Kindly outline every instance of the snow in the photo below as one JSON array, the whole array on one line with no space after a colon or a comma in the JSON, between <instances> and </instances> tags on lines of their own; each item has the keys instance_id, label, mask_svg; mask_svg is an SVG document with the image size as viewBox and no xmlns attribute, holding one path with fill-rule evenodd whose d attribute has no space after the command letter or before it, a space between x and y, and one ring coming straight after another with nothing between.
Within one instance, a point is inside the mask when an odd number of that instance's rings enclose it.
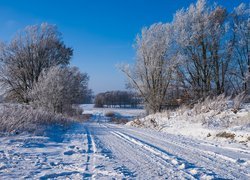
<instances>
[{"instance_id":1,"label":"snow","mask_svg":"<svg viewBox=\"0 0 250 180\"><path fill-rule=\"evenodd\" d=\"M94 104L85 104L81 106L84 110L83 114L90 114L94 115L96 119L99 118L105 119L105 114L109 112L113 112L117 114L122 117L126 118L130 120L134 120L132 119L142 117L146 114L144 109L140 109L126 108L96 108L95 109Z\"/></svg>"},{"instance_id":2,"label":"snow","mask_svg":"<svg viewBox=\"0 0 250 180\"><path fill-rule=\"evenodd\" d=\"M66 131L61 131L55 128L50 128L45 136L35 136L28 134L21 134L13 136L4 136L0 137L0 179L97 179L192 179L216 179L220 178L231 179L250 179L250 149L246 146L210 141L206 139L198 139L173 133L159 132L154 129L146 128L138 128L129 126L113 124L102 121L96 121L97 113L100 119L106 118L102 115L108 110L117 111L124 116L140 116L143 110L121 109L96 109L89 105L85 107L85 113L94 113L93 118L87 122L75 123Z\"/></svg>"},{"instance_id":3,"label":"snow","mask_svg":"<svg viewBox=\"0 0 250 180\"><path fill-rule=\"evenodd\" d=\"M213 103L214 107L198 105L192 109L188 109L183 107L175 111L168 111L147 116L138 120L132 121L127 124L129 126L149 128L159 131L177 135L182 135L187 137L191 137L195 139L199 139L213 141L217 141L223 143L236 143L236 146L243 145L241 146L250 147L250 104L243 104L239 111L236 114L232 112L233 104L230 102L223 102L228 104L226 106L219 104ZM233 138L229 138L221 137L217 135L222 133L228 133L234 136ZM222 106L218 109L217 108L218 106Z\"/></svg>"}]
</instances>

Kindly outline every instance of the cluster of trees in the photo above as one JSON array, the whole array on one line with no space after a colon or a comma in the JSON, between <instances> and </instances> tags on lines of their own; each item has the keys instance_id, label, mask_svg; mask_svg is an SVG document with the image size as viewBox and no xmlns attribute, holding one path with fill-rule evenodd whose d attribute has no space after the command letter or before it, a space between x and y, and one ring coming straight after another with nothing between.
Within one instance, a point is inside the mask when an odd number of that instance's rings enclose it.
<instances>
[{"instance_id":1,"label":"cluster of trees","mask_svg":"<svg viewBox=\"0 0 250 180\"><path fill-rule=\"evenodd\" d=\"M125 65L120 68L128 78L130 87L134 88L139 92L143 99L148 113L153 113L161 111L166 103L169 94L174 94L174 97L178 99L185 94L192 100L204 98L210 95L218 95L224 93L237 93L248 90L249 86L246 82L249 82L250 66L250 10L248 5L241 4L231 12L220 6L216 5L210 6L206 0L198 0L196 4L191 4L188 8L177 11L171 23L156 23L147 28L143 28L141 34L137 35L135 46L137 53L136 63L133 66Z\"/></svg>"},{"instance_id":2,"label":"cluster of trees","mask_svg":"<svg viewBox=\"0 0 250 180\"><path fill-rule=\"evenodd\" d=\"M140 102L140 98L139 97L136 93L124 91L107 91L109 92L100 93L96 95L94 103L95 105L95 107L121 107L131 107L136 108Z\"/></svg>"},{"instance_id":3,"label":"cluster of trees","mask_svg":"<svg viewBox=\"0 0 250 180\"><path fill-rule=\"evenodd\" d=\"M18 33L10 43L0 43L0 84L5 93L5 99L9 101L14 102L29 104L43 108L54 113L68 113L72 112L72 106L81 103L91 95L91 90L88 89L89 76L85 73L81 73L76 67L68 67L73 54L73 49L66 46L62 40L61 35L56 26L45 23L40 25L28 26L22 31Z\"/></svg>"}]
</instances>

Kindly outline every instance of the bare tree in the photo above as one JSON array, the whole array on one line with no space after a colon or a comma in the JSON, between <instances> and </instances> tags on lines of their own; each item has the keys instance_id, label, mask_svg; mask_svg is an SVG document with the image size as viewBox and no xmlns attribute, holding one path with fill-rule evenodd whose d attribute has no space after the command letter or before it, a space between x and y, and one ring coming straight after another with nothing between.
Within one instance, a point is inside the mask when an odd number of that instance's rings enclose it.
<instances>
[{"instance_id":1,"label":"bare tree","mask_svg":"<svg viewBox=\"0 0 250 180\"><path fill-rule=\"evenodd\" d=\"M144 100L146 109L148 113L155 113L161 111L165 102L168 87L172 77L173 70L176 66L175 59L171 47L172 40L171 42L172 29L170 24L166 24L158 23L159 24L154 24L148 28L143 28L141 34L137 36L135 47L137 54L136 64L131 68L128 65L121 68L122 70L128 78L130 86L136 89L143 99Z\"/></svg>"},{"instance_id":2,"label":"bare tree","mask_svg":"<svg viewBox=\"0 0 250 180\"><path fill-rule=\"evenodd\" d=\"M61 35L58 31L56 26L44 23L40 25L27 26L23 31L19 32L13 40L8 44L2 44L0 47L0 83L5 87L8 99L16 101L28 103L29 101L27 96L27 92L33 89L34 83L38 81L38 78L42 71L49 68L53 66L60 65L64 66L68 64L70 60L73 53L72 49L65 46L64 42L62 40Z\"/></svg>"}]
</instances>

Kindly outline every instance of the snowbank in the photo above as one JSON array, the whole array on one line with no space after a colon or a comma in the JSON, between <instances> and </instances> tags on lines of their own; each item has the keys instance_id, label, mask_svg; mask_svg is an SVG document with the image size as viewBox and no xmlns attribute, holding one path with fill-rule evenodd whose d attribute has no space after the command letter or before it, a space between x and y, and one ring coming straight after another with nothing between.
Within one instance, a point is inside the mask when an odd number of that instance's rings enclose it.
<instances>
[{"instance_id":1,"label":"snowbank","mask_svg":"<svg viewBox=\"0 0 250 180\"><path fill-rule=\"evenodd\" d=\"M216 99L208 99L201 103L196 104L191 110L186 107L182 107L175 111L168 111L147 116L145 118L137 119L126 124L130 126L149 128L152 128L157 130L174 134L182 135L192 137L205 139L222 140L234 142L239 142L248 146L250 145L250 104L243 104L236 113L235 108L235 102L221 96Z\"/></svg>"}]
</instances>

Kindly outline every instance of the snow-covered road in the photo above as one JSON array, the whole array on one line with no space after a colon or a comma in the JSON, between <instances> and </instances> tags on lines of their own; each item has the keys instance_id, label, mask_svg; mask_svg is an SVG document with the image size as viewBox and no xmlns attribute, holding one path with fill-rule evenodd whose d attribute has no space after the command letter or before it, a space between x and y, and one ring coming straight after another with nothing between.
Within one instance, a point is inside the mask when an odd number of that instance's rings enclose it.
<instances>
[{"instance_id":1,"label":"snow-covered road","mask_svg":"<svg viewBox=\"0 0 250 180\"><path fill-rule=\"evenodd\" d=\"M64 179L67 177L74 179L120 179L124 178L131 179L215 179L219 178L232 179L250 179L250 150L246 148L219 147L218 145L204 141L194 140L181 136L172 135L158 132L151 130L140 129L119 125L104 123L89 122L87 123L76 124L68 131L63 133L57 137L52 134L50 137L44 137L24 135L0 138L0 179L20 179L24 178L41 179Z\"/></svg>"}]
</instances>

